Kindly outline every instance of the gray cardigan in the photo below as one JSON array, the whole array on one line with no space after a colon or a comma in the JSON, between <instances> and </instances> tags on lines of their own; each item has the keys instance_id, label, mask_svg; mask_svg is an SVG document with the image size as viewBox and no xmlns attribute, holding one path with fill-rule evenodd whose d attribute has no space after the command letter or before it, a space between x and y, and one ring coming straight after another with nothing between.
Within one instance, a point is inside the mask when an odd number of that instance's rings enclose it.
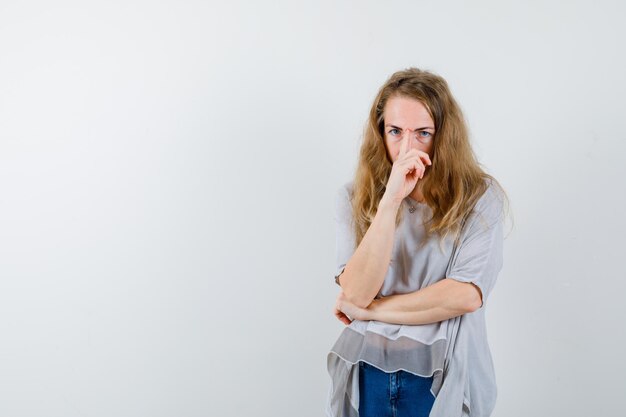
<instances>
[{"instance_id":1,"label":"gray cardigan","mask_svg":"<svg viewBox=\"0 0 626 417\"><path fill-rule=\"evenodd\" d=\"M400 369L422 376L433 376L432 393L436 398L429 417L489 417L495 405L497 392L494 368L486 333L485 308L503 262L503 200L496 187L490 183L488 189L479 199L463 227L458 245L454 247L454 237L447 237L444 241L442 254L436 237L431 238L424 247L418 249L417 245L425 236L423 221L429 219L432 213L429 206L407 197L402 204L403 218L394 235L394 245L389 269L377 297L416 291L446 277L464 282L471 282L479 287L483 295L483 304L478 310L445 321L423 325L401 325L375 321L354 321L343 329L327 357L327 369L331 379L325 413L330 417L357 417L359 401L358 362L365 361L387 372L392 372ZM340 187L335 200L336 258L335 281L356 249L352 223L351 202L353 184L351 180ZM410 206L417 207L413 214L409 210Z\"/></svg>"}]
</instances>

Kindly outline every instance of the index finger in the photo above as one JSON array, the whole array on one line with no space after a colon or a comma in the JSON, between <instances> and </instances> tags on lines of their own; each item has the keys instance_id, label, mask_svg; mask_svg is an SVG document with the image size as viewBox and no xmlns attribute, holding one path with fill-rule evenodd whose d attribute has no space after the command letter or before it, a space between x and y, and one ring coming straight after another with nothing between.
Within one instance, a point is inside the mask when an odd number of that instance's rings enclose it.
<instances>
[{"instance_id":1,"label":"index finger","mask_svg":"<svg viewBox=\"0 0 626 417\"><path fill-rule=\"evenodd\" d=\"M404 137L403 136L402 141L400 147L399 153L399 157L403 156L408 150L410 138L410 136L408 140Z\"/></svg>"}]
</instances>

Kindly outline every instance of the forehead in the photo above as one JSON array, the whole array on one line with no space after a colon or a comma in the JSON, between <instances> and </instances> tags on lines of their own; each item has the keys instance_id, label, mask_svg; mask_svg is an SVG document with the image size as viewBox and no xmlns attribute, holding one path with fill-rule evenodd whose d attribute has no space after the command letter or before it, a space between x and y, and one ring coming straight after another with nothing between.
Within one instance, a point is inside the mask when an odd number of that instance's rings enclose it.
<instances>
[{"instance_id":1,"label":"forehead","mask_svg":"<svg viewBox=\"0 0 626 417\"><path fill-rule=\"evenodd\" d=\"M403 128L412 128L428 126L434 127L433 121L426 107L418 100L402 96L391 96L385 105L384 114L385 124L390 123Z\"/></svg>"}]
</instances>

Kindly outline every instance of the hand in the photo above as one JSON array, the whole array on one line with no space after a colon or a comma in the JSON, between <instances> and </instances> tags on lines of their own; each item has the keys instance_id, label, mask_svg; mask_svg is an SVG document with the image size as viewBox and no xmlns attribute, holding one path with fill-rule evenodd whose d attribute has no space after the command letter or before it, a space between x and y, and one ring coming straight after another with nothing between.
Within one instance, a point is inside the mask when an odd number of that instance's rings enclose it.
<instances>
[{"instance_id":1,"label":"hand","mask_svg":"<svg viewBox=\"0 0 626 417\"><path fill-rule=\"evenodd\" d=\"M348 325L354 320L367 320L367 310L359 307L347 300L343 291L341 291L338 296L334 308L334 313L337 318L345 324Z\"/></svg>"},{"instance_id":2,"label":"hand","mask_svg":"<svg viewBox=\"0 0 626 417\"><path fill-rule=\"evenodd\" d=\"M386 186L385 197L399 203L413 191L419 179L423 178L426 169L426 165L433 165L427 153L414 148L409 150L409 143L411 139L408 135L401 143L398 157L394 163Z\"/></svg>"}]
</instances>

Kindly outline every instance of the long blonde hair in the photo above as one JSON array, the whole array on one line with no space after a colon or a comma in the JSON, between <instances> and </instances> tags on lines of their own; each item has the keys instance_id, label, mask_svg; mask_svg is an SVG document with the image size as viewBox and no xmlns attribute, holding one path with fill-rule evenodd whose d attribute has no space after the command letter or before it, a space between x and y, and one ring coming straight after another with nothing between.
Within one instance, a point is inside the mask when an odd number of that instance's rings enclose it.
<instances>
[{"instance_id":1,"label":"long blonde hair","mask_svg":"<svg viewBox=\"0 0 626 417\"><path fill-rule=\"evenodd\" d=\"M428 238L435 233L440 237L440 248L444 238L450 234L458 238L463 223L480 197L488 189L488 179L499 187L508 202L508 198L501 185L489 174L482 169L471 147L467 127L461 110L451 93L447 83L442 77L431 72L414 68L409 68L394 73L382 86L373 102L365 128L353 185L352 207L356 240L359 244L372 222L385 190L393 164L384 142L384 107L391 96L400 96L419 100L427 109L435 124L435 130L432 154L432 165L427 168L421 182L421 190L427 205L432 209L432 217L424 224ZM402 220L403 210L398 210L396 228Z\"/></svg>"}]
</instances>

